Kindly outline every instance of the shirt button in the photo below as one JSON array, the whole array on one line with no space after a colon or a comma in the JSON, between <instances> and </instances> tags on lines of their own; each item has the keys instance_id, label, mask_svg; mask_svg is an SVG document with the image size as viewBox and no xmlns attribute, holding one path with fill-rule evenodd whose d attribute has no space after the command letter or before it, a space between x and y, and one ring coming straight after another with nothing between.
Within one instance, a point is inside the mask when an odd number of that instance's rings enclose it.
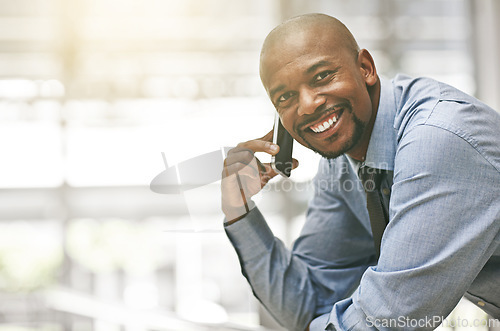
<instances>
[{"instance_id":1,"label":"shirt button","mask_svg":"<svg viewBox=\"0 0 500 331\"><path fill-rule=\"evenodd\" d=\"M479 301L477 304L482 307L486 306L484 305L486 304L482 301Z\"/></svg>"},{"instance_id":2,"label":"shirt button","mask_svg":"<svg viewBox=\"0 0 500 331\"><path fill-rule=\"evenodd\" d=\"M383 194L386 195L390 195L391 191L389 188L383 188L382 191Z\"/></svg>"}]
</instances>

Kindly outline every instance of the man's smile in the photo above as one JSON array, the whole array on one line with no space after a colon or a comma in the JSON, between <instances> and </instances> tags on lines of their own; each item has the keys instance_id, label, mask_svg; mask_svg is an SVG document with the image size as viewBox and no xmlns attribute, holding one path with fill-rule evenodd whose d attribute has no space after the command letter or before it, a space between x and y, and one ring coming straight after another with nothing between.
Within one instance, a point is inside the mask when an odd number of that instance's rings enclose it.
<instances>
[{"instance_id":1,"label":"man's smile","mask_svg":"<svg viewBox=\"0 0 500 331\"><path fill-rule=\"evenodd\" d=\"M305 135L315 139L324 139L331 136L337 131L339 126L339 122L343 113L346 108L349 108L349 105L344 104L340 104L335 106L324 112L319 118L311 120L307 120L305 124L301 125L301 130L303 133Z\"/></svg>"},{"instance_id":2,"label":"man's smile","mask_svg":"<svg viewBox=\"0 0 500 331\"><path fill-rule=\"evenodd\" d=\"M335 126L339 117L341 112L333 112L335 113L328 114L309 126L310 131L311 130L315 133L322 133Z\"/></svg>"}]
</instances>

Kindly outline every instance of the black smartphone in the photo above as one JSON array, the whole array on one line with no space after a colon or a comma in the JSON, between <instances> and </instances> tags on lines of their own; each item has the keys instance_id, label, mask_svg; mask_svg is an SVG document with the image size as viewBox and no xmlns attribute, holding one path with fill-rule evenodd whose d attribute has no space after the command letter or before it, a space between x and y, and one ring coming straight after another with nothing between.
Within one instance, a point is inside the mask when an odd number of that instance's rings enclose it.
<instances>
[{"instance_id":1,"label":"black smartphone","mask_svg":"<svg viewBox=\"0 0 500 331\"><path fill-rule=\"evenodd\" d=\"M291 172L293 164L292 160L293 140L292 136L286 130L283 126L279 116L276 112L273 134L273 143L279 145L280 149L276 155L272 157L271 161L271 165L274 170L283 176L290 177Z\"/></svg>"}]
</instances>

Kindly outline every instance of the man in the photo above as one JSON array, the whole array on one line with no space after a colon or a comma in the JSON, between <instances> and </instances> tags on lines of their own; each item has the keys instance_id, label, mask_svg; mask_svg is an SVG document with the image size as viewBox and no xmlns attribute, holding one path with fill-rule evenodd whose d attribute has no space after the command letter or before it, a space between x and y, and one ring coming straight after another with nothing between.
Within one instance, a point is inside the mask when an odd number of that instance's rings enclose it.
<instances>
[{"instance_id":1,"label":"man","mask_svg":"<svg viewBox=\"0 0 500 331\"><path fill-rule=\"evenodd\" d=\"M291 19L274 29L265 40L261 54L260 71L262 82L285 127L298 142L323 155L314 181L315 193L309 204L306 223L291 252L272 234L263 216L250 199L276 174L268 164L261 164L254 156L255 152L277 153L278 148L271 143L271 133L261 138L242 143L227 154L222 184L222 208L226 216L225 229L239 257L243 272L258 299L282 325L291 330L374 330L430 330L437 327L464 295L495 318L500 318L500 115L479 101L449 86L427 78L414 79L400 75L389 81L379 79L373 59L367 50L359 48L353 36L341 22L327 15L311 14ZM380 219L389 223L380 227ZM376 177L365 177L373 172Z\"/></svg>"}]
</instances>

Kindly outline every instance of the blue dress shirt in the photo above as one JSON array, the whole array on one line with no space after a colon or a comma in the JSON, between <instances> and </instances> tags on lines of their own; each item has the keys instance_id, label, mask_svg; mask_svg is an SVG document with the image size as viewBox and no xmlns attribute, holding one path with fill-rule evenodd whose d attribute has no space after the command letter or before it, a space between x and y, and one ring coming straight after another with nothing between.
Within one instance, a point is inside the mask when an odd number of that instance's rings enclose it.
<instances>
[{"instance_id":1,"label":"blue dress shirt","mask_svg":"<svg viewBox=\"0 0 500 331\"><path fill-rule=\"evenodd\" d=\"M382 196L391 194L389 206L389 222L382 239L380 258L377 263L363 188L352 163L345 155L332 159L321 159L314 183L315 193L309 204L305 225L290 251L272 233L258 208L254 208L241 220L224 228L238 255L244 275L249 282L256 297L282 325L291 330L304 330L312 320L311 330L335 329L340 330L432 330L448 315L464 295L495 318L500 318L500 115L476 99L448 85L426 78L415 79L398 74L392 81L382 80L380 103L365 162L369 166L390 171L393 176L384 181Z\"/></svg>"}]
</instances>

